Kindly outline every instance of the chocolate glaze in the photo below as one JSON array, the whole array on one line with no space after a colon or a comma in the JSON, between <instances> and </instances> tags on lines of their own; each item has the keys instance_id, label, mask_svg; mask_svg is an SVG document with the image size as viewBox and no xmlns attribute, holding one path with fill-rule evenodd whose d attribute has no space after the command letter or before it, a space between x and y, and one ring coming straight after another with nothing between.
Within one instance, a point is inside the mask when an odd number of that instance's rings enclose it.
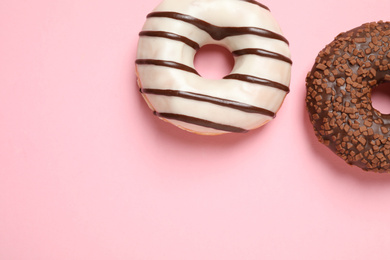
<instances>
[{"instance_id":1,"label":"chocolate glaze","mask_svg":"<svg viewBox=\"0 0 390 260\"><path fill-rule=\"evenodd\" d=\"M358 166L364 170L381 172L390 171L390 115L382 114L372 106L371 93L373 88L390 79L390 22L378 22L365 24L347 32L340 34L319 53L312 70L308 74L306 80L307 93L306 102L312 124L318 139L349 164Z\"/></svg>"},{"instance_id":2,"label":"chocolate glaze","mask_svg":"<svg viewBox=\"0 0 390 260\"><path fill-rule=\"evenodd\" d=\"M249 75L241 74L231 74L226 76L222 79L230 79L242 81L266 86L279 89L284 91L288 93L289 91L289 87L280 83L265 79ZM142 65L150 65L163 66L181 70L196 74L196 75L200 76L196 70L190 67L183 64L171 61L158 60L150 59L137 59L135 64Z\"/></svg>"},{"instance_id":3,"label":"chocolate glaze","mask_svg":"<svg viewBox=\"0 0 390 260\"><path fill-rule=\"evenodd\" d=\"M258 2L254 0L241 0L243 1L257 5L263 8L264 9L265 9L269 11L271 10L266 6L265 5Z\"/></svg>"},{"instance_id":4,"label":"chocolate glaze","mask_svg":"<svg viewBox=\"0 0 390 260\"><path fill-rule=\"evenodd\" d=\"M159 37L166 38L173 40L180 41L191 47L196 50L198 50L200 47L198 43L186 37L176 34L170 32L160 31L142 31L139 33L139 37L140 36Z\"/></svg>"},{"instance_id":5,"label":"chocolate glaze","mask_svg":"<svg viewBox=\"0 0 390 260\"><path fill-rule=\"evenodd\" d=\"M263 85L270 87L276 88L284 91L288 93L289 91L289 87L277 82L272 81L270 80L257 77L249 75L239 74L231 74L223 78L226 79L231 79L248 82L251 83Z\"/></svg>"},{"instance_id":6,"label":"chocolate glaze","mask_svg":"<svg viewBox=\"0 0 390 260\"><path fill-rule=\"evenodd\" d=\"M137 65L150 65L163 66L181 70L196 74L196 75L200 76L196 70L186 65L172 61L159 60L153 59L137 59L136 62Z\"/></svg>"},{"instance_id":7,"label":"chocolate glaze","mask_svg":"<svg viewBox=\"0 0 390 260\"><path fill-rule=\"evenodd\" d=\"M243 133L248 132L248 130L228 125L216 123L214 122L202 119L184 115L179 114L167 113L159 113L155 111L154 110L154 114L159 117L167 119L175 120L188 123L205 127L223 131L228 132L239 133Z\"/></svg>"},{"instance_id":8,"label":"chocolate glaze","mask_svg":"<svg viewBox=\"0 0 390 260\"><path fill-rule=\"evenodd\" d=\"M148 94L178 97L188 99L195 100L203 102L207 102L218 105L235 109L249 113L256 113L264 115L271 117L275 117L275 113L271 111L266 109L235 101L215 97L196 93L177 90L163 89L156 89L144 88L140 89L141 93Z\"/></svg>"},{"instance_id":9,"label":"chocolate glaze","mask_svg":"<svg viewBox=\"0 0 390 260\"><path fill-rule=\"evenodd\" d=\"M187 15L175 12L152 12L146 17L149 18L159 17L162 18L169 18L179 20L184 22L189 23L208 33L214 40L221 40L227 37L241 35L250 34L268 38L282 41L288 44L288 40L281 35L271 31L265 29L254 27L221 27L213 25L207 22L197 18Z\"/></svg>"},{"instance_id":10,"label":"chocolate glaze","mask_svg":"<svg viewBox=\"0 0 390 260\"><path fill-rule=\"evenodd\" d=\"M292 60L289 58L285 56L278 53L272 52L267 50L254 48L246 48L248 49L243 49L234 51L231 53L235 56L239 56L246 55L250 54L279 60L292 64Z\"/></svg>"},{"instance_id":11,"label":"chocolate glaze","mask_svg":"<svg viewBox=\"0 0 390 260\"><path fill-rule=\"evenodd\" d=\"M200 50L200 45L196 42L186 37L176 34L164 31L141 31L138 36L160 37L178 41L182 42L196 50ZM234 51L231 53L235 56L249 55L250 54L279 60L292 64L292 60L289 58L281 54L262 49L254 48L246 48L248 49L243 49Z\"/></svg>"}]
</instances>

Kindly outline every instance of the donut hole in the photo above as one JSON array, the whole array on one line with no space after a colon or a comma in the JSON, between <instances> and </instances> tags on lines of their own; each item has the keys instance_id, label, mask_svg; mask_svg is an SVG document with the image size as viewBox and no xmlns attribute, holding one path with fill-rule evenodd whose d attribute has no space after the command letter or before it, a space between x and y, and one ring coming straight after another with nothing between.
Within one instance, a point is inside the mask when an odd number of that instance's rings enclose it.
<instances>
[{"instance_id":1,"label":"donut hole","mask_svg":"<svg viewBox=\"0 0 390 260\"><path fill-rule=\"evenodd\" d=\"M390 114L390 81L386 81L381 83L377 86L373 88L371 95L372 104L374 108L383 114Z\"/></svg>"},{"instance_id":2,"label":"donut hole","mask_svg":"<svg viewBox=\"0 0 390 260\"><path fill-rule=\"evenodd\" d=\"M205 45L197 51L195 56L194 63L195 68L202 77L210 79L221 79L227 75L230 74L234 66L234 59L232 53L224 47L217 45Z\"/></svg>"}]
</instances>

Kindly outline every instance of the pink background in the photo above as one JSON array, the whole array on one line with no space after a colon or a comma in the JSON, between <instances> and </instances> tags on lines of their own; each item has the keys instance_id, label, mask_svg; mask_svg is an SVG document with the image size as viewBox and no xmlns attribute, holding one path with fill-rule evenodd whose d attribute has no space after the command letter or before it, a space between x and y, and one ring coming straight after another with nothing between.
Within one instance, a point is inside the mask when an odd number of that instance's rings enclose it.
<instances>
[{"instance_id":1,"label":"pink background","mask_svg":"<svg viewBox=\"0 0 390 260\"><path fill-rule=\"evenodd\" d=\"M178 129L155 118L141 98L135 84L134 63L138 35L147 14L158 4L158 0L0 0L0 260L79 260L83 259L106 260L178 260L221 259L225 260L296 259L390 259L390 175L367 173L349 166L316 141L304 104L305 90L304 79L320 49L339 33L369 21L389 19L390 2L386 0L264 1L277 19L290 43L294 63L290 93L276 119L264 127L248 134L236 134L213 137L197 136ZM214 61L223 61L226 57L216 52ZM196 66L209 63L205 54Z\"/></svg>"}]
</instances>

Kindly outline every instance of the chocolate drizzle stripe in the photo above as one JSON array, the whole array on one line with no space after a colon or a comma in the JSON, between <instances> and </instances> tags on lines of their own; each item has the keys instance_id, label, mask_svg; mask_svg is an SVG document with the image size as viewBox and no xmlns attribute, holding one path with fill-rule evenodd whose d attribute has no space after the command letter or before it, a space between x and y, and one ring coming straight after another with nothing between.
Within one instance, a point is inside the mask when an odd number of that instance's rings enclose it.
<instances>
[{"instance_id":1,"label":"chocolate drizzle stripe","mask_svg":"<svg viewBox=\"0 0 390 260\"><path fill-rule=\"evenodd\" d=\"M190 92L176 90L162 89L156 89L144 88L139 91L145 94L149 94L166 96L177 97L194 100L204 102L206 102L230 108L235 109L249 113L255 113L260 114L271 117L275 118L275 113L271 111L266 109L235 101L226 99L219 98L201 94Z\"/></svg>"},{"instance_id":2,"label":"chocolate drizzle stripe","mask_svg":"<svg viewBox=\"0 0 390 260\"><path fill-rule=\"evenodd\" d=\"M159 17L162 18L169 18L178 20L189 23L208 33L214 40L221 40L227 37L248 34L255 35L268 38L282 41L289 44L287 39L281 35L271 31L265 29L254 27L221 27L213 25L205 21L199 19L192 16L179 13L175 12L152 12L146 17L149 18Z\"/></svg>"},{"instance_id":3,"label":"chocolate drizzle stripe","mask_svg":"<svg viewBox=\"0 0 390 260\"><path fill-rule=\"evenodd\" d=\"M243 81L247 82L252 83L263 85L275 88L282 90L288 93L289 91L289 87L277 82L272 81L270 80L252 76L248 75L240 74L231 74L223 78L226 79L231 79Z\"/></svg>"},{"instance_id":4,"label":"chocolate drizzle stripe","mask_svg":"<svg viewBox=\"0 0 390 260\"><path fill-rule=\"evenodd\" d=\"M167 113L159 113L155 111L154 114L157 116L162 118L175 120L183 122L200 126L214 129L229 132L239 133L243 133L248 132L248 130L241 128L233 126L222 124L217 123L210 121L194 117L179 114Z\"/></svg>"},{"instance_id":5,"label":"chocolate drizzle stripe","mask_svg":"<svg viewBox=\"0 0 390 260\"><path fill-rule=\"evenodd\" d=\"M292 60L289 58L285 56L278 53L273 52L262 49L250 48L246 49L244 49L233 51L232 54L236 56L239 56L251 54L269 58L280 60L286 62L290 64L292 64Z\"/></svg>"},{"instance_id":6,"label":"chocolate drizzle stripe","mask_svg":"<svg viewBox=\"0 0 390 260\"><path fill-rule=\"evenodd\" d=\"M200 76L197 71L193 68L183 64L171 61L160 60L150 59L137 59L136 62L136 64L141 65L150 65L163 66L181 70L196 74L196 75Z\"/></svg>"},{"instance_id":7,"label":"chocolate drizzle stripe","mask_svg":"<svg viewBox=\"0 0 390 260\"><path fill-rule=\"evenodd\" d=\"M241 0L252 4L253 4L257 5L269 11L271 10L266 6L265 5L258 2L254 0Z\"/></svg>"},{"instance_id":8,"label":"chocolate drizzle stripe","mask_svg":"<svg viewBox=\"0 0 390 260\"><path fill-rule=\"evenodd\" d=\"M196 50L198 50L200 47L198 43L186 37L176 34L170 32L160 31L142 31L139 33L139 37L140 36L159 37L166 38L173 40L179 41L184 43Z\"/></svg>"}]
</instances>

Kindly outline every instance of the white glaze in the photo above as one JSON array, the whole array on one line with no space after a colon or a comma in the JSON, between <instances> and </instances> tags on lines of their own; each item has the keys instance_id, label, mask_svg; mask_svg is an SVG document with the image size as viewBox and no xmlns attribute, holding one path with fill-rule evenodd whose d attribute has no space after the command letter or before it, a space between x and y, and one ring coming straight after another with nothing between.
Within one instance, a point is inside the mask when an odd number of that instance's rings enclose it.
<instances>
[{"instance_id":1,"label":"white glaze","mask_svg":"<svg viewBox=\"0 0 390 260\"><path fill-rule=\"evenodd\" d=\"M287 92L273 87L231 79L212 80L203 78L193 73L169 67L152 65L136 65L139 88L144 89L162 89L177 90L231 100L269 110L276 113L282 104ZM177 12L197 18L217 26L228 27L253 27L265 29L282 35L281 30L269 11L255 4L239 0L164 0L153 12ZM142 93L151 109L160 113L180 114L238 128L249 130L259 127L272 119L272 117L257 113L250 113L224 106L184 98ZM278 53L290 58L288 44L282 41L249 34L227 37L219 41L213 40L208 33L187 22L163 17L153 17L147 19L142 31L162 31L169 32L184 36L196 42L201 46L209 44L217 44L225 47L231 52L242 49L251 48L258 48ZM194 57L197 51L183 42L159 37L141 36L138 45L137 59L147 59L173 61L194 68ZM290 82L291 64L280 60L251 54L235 57L235 64L231 74L244 74L266 79L289 86ZM220 134L228 132L171 119L161 118L186 130L200 134Z\"/></svg>"}]
</instances>

